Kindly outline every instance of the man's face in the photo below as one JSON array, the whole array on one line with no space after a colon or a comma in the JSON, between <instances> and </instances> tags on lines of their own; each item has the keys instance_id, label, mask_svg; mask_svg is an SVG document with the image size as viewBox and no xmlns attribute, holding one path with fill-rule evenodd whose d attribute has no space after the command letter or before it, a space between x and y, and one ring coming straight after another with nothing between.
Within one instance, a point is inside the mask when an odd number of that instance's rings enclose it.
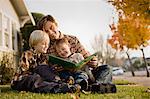
<instances>
[{"instance_id":1,"label":"man's face","mask_svg":"<svg viewBox=\"0 0 150 99\"><path fill-rule=\"evenodd\" d=\"M46 23L43 29L47 34L48 32L48 34L51 40L52 39L58 39L59 37L59 30L58 32L56 24L50 21L46 22Z\"/></svg>"},{"instance_id":2,"label":"man's face","mask_svg":"<svg viewBox=\"0 0 150 99\"><path fill-rule=\"evenodd\" d=\"M64 43L60 44L62 45L57 45L56 50L59 56L63 58L66 58L71 55L70 46L68 44Z\"/></svg>"}]
</instances>

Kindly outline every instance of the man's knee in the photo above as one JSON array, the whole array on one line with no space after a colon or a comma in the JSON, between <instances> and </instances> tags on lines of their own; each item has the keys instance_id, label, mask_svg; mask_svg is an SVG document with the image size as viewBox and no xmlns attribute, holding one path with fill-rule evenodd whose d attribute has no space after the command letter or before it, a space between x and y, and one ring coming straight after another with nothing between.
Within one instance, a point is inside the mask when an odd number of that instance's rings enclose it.
<instances>
[{"instance_id":1,"label":"man's knee","mask_svg":"<svg viewBox=\"0 0 150 99\"><path fill-rule=\"evenodd\" d=\"M104 83L112 82L112 71L110 66L108 65L101 65L103 66L99 66L98 69L97 67L95 72L94 70L94 77L95 77L97 82L106 82Z\"/></svg>"},{"instance_id":2,"label":"man's knee","mask_svg":"<svg viewBox=\"0 0 150 99\"><path fill-rule=\"evenodd\" d=\"M108 65L102 65L97 68L97 69L101 70L105 70L110 71L111 69L112 68Z\"/></svg>"}]
</instances>

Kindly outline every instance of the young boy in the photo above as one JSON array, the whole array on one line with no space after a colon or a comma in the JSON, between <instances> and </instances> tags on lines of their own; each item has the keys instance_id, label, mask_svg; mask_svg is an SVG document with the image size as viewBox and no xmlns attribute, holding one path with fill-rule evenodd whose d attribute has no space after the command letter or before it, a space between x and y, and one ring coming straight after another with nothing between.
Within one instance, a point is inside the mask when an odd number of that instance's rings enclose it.
<instances>
[{"instance_id":1,"label":"young boy","mask_svg":"<svg viewBox=\"0 0 150 99\"><path fill-rule=\"evenodd\" d=\"M46 53L50 42L50 40L47 34L45 33L42 32L44 31L36 30L32 32L29 39L29 45L31 49L24 52L23 53L20 60L19 64L21 68L22 71L29 71L27 70L35 68L38 65L47 64L47 60L46 57L43 56L43 53Z\"/></svg>"},{"instance_id":2,"label":"young boy","mask_svg":"<svg viewBox=\"0 0 150 99\"><path fill-rule=\"evenodd\" d=\"M75 90L77 89L73 89L77 86L69 86L68 84L61 82L61 80L59 76L55 74L51 68L46 64L48 64L46 55L43 54L46 53L49 46L50 40L48 34L40 30L36 30L32 32L29 39L29 44L31 48L30 50L26 51L23 53L19 63L19 70L16 74L12 82L12 88L21 91L25 91L40 92L49 93L47 92L55 93L66 92L70 92Z\"/></svg>"},{"instance_id":3,"label":"young boy","mask_svg":"<svg viewBox=\"0 0 150 99\"><path fill-rule=\"evenodd\" d=\"M84 60L84 56L83 58L82 54L78 53L73 53L72 55L71 51L70 46L67 39L65 37L56 41L55 46L56 51L59 56L59 57L72 61L70 62L78 63L83 60ZM94 78L92 74L89 70L88 66L84 66L86 67L84 68L86 72L82 71L84 69L79 70L73 69L64 70L64 71L60 73L60 77L67 79L67 77L73 76L74 79L75 77L75 83L79 83L81 85L81 89L86 90L87 90L88 84L88 76L93 80Z\"/></svg>"}]
</instances>

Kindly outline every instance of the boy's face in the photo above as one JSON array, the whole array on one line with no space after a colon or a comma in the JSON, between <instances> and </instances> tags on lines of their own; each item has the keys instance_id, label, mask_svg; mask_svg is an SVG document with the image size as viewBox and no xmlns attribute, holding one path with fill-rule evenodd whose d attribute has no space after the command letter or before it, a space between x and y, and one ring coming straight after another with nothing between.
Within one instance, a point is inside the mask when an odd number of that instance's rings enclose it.
<instances>
[{"instance_id":1,"label":"boy's face","mask_svg":"<svg viewBox=\"0 0 150 99\"><path fill-rule=\"evenodd\" d=\"M70 46L68 44L64 43L63 43L60 45L61 44L57 45L56 50L59 56L63 58L67 58L70 54L71 56Z\"/></svg>"},{"instance_id":2,"label":"boy's face","mask_svg":"<svg viewBox=\"0 0 150 99\"><path fill-rule=\"evenodd\" d=\"M37 44L37 45L34 46L34 50L35 49L37 53L46 53L49 46L49 41L48 40L44 40L42 41L40 43L40 40Z\"/></svg>"}]
</instances>

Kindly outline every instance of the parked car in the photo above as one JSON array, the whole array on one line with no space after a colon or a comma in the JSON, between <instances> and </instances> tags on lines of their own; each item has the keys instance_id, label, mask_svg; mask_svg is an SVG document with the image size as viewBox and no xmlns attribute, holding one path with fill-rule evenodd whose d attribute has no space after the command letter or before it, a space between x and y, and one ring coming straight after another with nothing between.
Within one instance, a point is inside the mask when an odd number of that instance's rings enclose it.
<instances>
[{"instance_id":1,"label":"parked car","mask_svg":"<svg viewBox=\"0 0 150 99\"><path fill-rule=\"evenodd\" d=\"M123 75L124 74L124 70L120 67L113 67L112 70L112 74L115 75Z\"/></svg>"},{"instance_id":2,"label":"parked car","mask_svg":"<svg viewBox=\"0 0 150 99\"><path fill-rule=\"evenodd\" d=\"M150 66L146 67L149 69L147 70L150 70Z\"/></svg>"}]
</instances>

